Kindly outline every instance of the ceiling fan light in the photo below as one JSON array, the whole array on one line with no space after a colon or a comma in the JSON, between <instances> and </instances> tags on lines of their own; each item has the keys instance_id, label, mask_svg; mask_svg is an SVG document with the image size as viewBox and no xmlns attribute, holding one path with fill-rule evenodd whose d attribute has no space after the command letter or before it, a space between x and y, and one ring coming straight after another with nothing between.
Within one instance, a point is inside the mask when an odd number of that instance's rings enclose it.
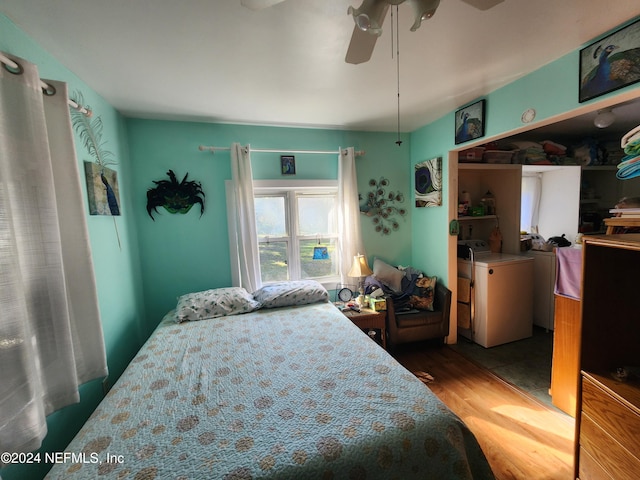
<instances>
[{"instance_id":1,"label":"ceiling fan light","mask_svg":"<svg viewBox=\"0 0 640 480\"><path fill-rule=\"evenodd\" d=\"M415 16L415 20L413 25L410 30L415 31L419 28L422 22L431 18L434 16L441 0L409 0L413 7Z\"/></svg>"},{"instance_id":2,"label":"ceiling fan light","mask_svg":"<svg viewBox=\"0 0 640 480\"><path fill-rule=\"evenodd\" d=\"M363 31L368 31L371 27L371 23L370 19L367 15L363 13L355 17L354 18L356 25Z\"/></svg>"},{"instance_id":3,"label":"ceiling fan light","mask_svg":"<svg viewBox=\"0 0 640 480\"><path fill-rule=\"evenodd\" d=\"M348 14L353 16L356 26L361 30L377 36L382 35L382 29L380 24L389 5L384 0L364 0L358 9L351 6L348 9Z\"/></svg>"}]
</instances>

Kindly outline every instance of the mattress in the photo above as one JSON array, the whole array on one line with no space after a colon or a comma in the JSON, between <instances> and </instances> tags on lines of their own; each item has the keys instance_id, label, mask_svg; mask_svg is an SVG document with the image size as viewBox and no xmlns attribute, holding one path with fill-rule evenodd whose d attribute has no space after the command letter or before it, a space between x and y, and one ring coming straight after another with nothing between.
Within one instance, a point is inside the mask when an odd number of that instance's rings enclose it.
<instances>
[{"instance_id":1,"label":"mattress","mask_svg":"<svg viewBox=\"0 0 640 480\"><path fill-rule=\"evenodd\" d=\"M493 479L487 462L472 433L432 392L328 302L305 306L258 310L251 313L177 324L167 315L69 446L63 463L55 465L47 478L61 479L130 478L135 479L368 478Z\"/></svg>"}]
</instances>

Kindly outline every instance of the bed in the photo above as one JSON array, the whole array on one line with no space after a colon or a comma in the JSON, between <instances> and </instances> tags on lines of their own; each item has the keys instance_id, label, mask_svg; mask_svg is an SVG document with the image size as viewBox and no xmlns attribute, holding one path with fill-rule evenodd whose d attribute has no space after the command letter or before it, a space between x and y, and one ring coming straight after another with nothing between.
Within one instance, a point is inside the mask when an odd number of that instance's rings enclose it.
<instances>
[{"instance_id":1,"label":"bed","mask_svg":"<svg viewBox=\"0 0 640 480\"><path fill-rule=\"evenodd\" d=\"M363 478L494 479L484 455L471 432L428 388L353 324L329 301L327 292L317 283L318 298L307 294L309 282L293 282L261 296L243 293L252 304L242 312L226 307L226 314L209 318L184 318L184 305L168 313L100 405L67 448L64 463L54 465L47 478L62 479L128 478L139 479ZM200 304L196 317L212 315Z\"/></svg>"}]
</instances>

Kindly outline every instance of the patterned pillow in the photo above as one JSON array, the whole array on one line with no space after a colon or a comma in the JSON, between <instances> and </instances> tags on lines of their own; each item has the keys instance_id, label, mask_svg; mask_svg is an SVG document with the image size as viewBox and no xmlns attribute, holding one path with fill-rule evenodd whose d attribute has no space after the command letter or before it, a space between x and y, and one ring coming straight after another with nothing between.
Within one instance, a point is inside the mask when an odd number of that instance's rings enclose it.
<instances>
[{"instance_id":1,"label":"patterned pillow","mask_svg":"<svg viewBox=\"0 0 640 480\"><path fill-rule=\"evenodd\" d=\"M238 287L227 287L225 288L213 289L199 292L189 293L178 298L175 317L177 323L181 323L185 321L194 321L230 315L250 312L257 309L260 305L254 299L244 288Z\"/></svg>"},{"instance_id":2,"label":"patterned pillow","mask_svg":"<svg viewBox=\"0 0 640 480\"><path fill-rule=\"evenodd\" d=\"M436 276L431 277L425 276L416 281L415 287L410 298L410 303L413 308L425 310L434 311L434 295L436 286L437 278Z\"/></svg>"},{"instance_id":3,"label":"patterned pillow","mask_svg":"<svg viewBox=\"0 0 640 480\"><path fill-rule=\"evenodd\" d=\"M254 299L259 302L262 308L271 308L311 304L318 302L325 302L329 301L329 295L326 289L319 283L313 280L302 280L300 281L292 281L269 284L262 287L253 294Z\"/></svg>"}]
</instances>

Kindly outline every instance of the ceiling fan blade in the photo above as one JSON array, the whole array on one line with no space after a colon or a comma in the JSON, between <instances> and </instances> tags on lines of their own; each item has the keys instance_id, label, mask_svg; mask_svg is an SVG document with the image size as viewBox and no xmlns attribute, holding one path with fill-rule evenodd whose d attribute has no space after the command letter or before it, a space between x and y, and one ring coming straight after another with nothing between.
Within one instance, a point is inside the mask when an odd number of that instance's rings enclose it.
<instances>
[{"instance_id":1,"label":"ceiling fan blade","mask_svg":"<svg viewBox=\"0 0 640 480\"><path fill-rule=\"evenodd\" d=\"M376 30L366 31L362 30L357 24L354 28L345 59L346 62L352 64L359 64L369 61L372 55L377 39L381 34L381 28L389 8L389 4L377 4L379 0L375 0L368 2L365 0L363 6L369 3L377 9L370 12L378 18L371 18L373 24L377 26Z\"/></svg>"},{"instance_id":2,"label":"ceiling fan blade","mask_svg":"<svg viewBox=\"0 0 640 480\"><path fill-rule=\"evenodd\" d=\"M254 10L258 10L270 7L276 4L283 2L285 0L241 0L241 5L249 9Z\"/></svg>"},{"instance_id":3,"label":"ceiling fan blade","mask_svg":"<svg viewBox=\"0 0 640 480\"><path fill-rule=\"evenodd\" d=\"M361 29L355 25L345 59L346 62L352 64L360 64L369 61L372 55L378 36L361 30Z\"/></svg>"},{"instance_id":4,"label":"ceiling fan blade","mask_svg":"<svg viewBox=\"0 0 640 480\"><path fill-rule=\"evenodd\" d=\"M461 0L464 2L480 10L487 10L492 8L498 4L503 2L505 0Z\"/></svg>"}]
</instances>

